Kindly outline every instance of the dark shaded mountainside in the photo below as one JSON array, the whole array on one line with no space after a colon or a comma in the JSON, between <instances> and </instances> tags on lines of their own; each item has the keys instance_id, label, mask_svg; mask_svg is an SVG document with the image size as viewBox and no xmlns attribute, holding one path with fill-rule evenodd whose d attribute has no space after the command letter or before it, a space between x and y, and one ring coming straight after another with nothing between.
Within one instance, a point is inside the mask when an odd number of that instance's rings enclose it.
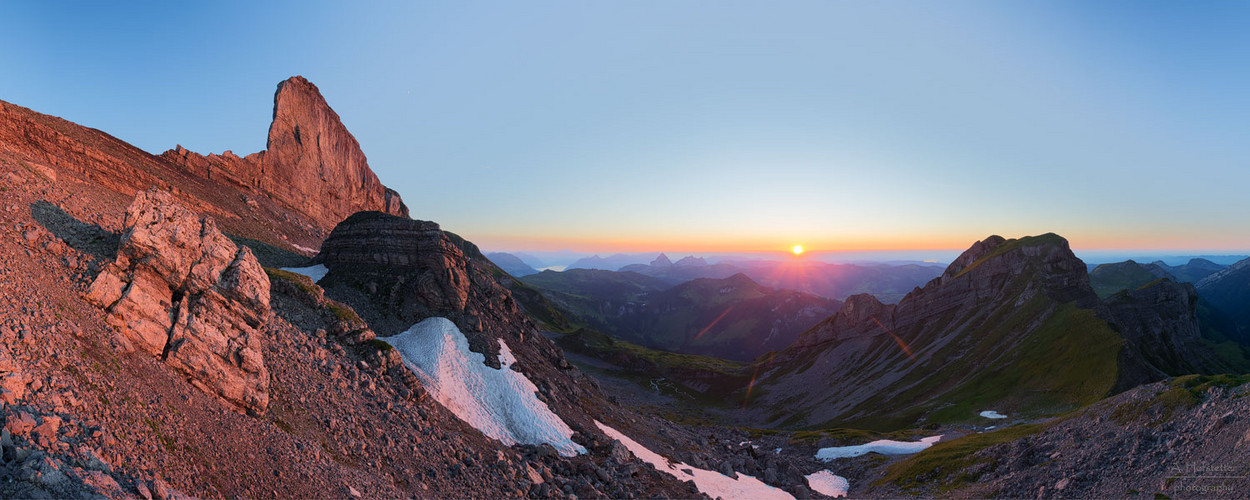
<instances>
[{"instance_id":1,"label":"dark shaded mountainside","mask_svg":"<svg viewBox=\"0 0 1250 500\"><path fill-rule=\"evenodd\" d=\"M653 349L740 361L749 361L769 351L779 350L789 345L800 333L837 310L842 305L838 301L790 290L778 290L762 286L740 273L724 279L703 278L672 286L660 280L635 273L580 269L574 269L558 273L549 271L522 278L522 282L537 289L551 301L568 311L587 326L629 342Z\"/></svg>"},{"instance_id":2,"label":"dark shaded mountainside","mask_svg":"<svg viewBox=\"0 0 1250 500\"><path fill-rule=\"evenodd\" d=\"M182 492L201 497L564 497L690 496L692 487L638 462L593 422L599 419L666 455L698 444L691 431L616 407L542 335L495 280L507 277L469 243L429 222L410 220L397 196L378 183L356 144L311 84L298 76L278 86L268 151L242 158L227 154L203 157L181 150L155 157L98 131L0 102L0 176L4 205L0 218L0 400L4 401L0 496L12 498L129 497L178 498ZM396 348L376 339L434 315L451 320L489 369L502 367L504 341L511 348L508 372L526 375L537 386L533 394L572 429L572 440L587 453L561 457L550 445L503 446L440 405ZM308 261L292 249L321 245L316 261L328 267L325 289L302 276L274 268ZM782 486L802 489L800 477Z\"/></svg>"},{"instance_id":3,"label":"dark shaded mountainside","mask_svg":"<svg viewBox=\"0 0 1250 500\"><path fill-rule=\"evenodd\" d=\"M1227 319L1229 335L1240 340L1250 338L1250 257L1219 271L1212 273L1195 284L1197 291L1218 313Z\"/></svg>"},{"instance_id":4,"label":"dark shaded mountainside","mask_svg":"<svg viewBox=\"0 0 1250 500\"><path fill-rule=\"evenodd\" d=\"M976 243L953 262L939 278L908 294L896 305L886 305L867 295L850 296L839 312L800 336L794 344L773 358L756 361L759 378L751 404L759 418L774 425L804 427L836 425L888 430L926 424L975 421L978 411L993 410L1016 415L1043 415L1066 411L1097 401L1109 394L1171 375L1239 371L1247 369L1239 345L1232 354L1213 347L1214 341L1203 337L1196 315L1197 301L1192 286L1159 279L1145 287L1116 294L1103 303L1095 294L1083 263L1072 254L1065 239L1053 234L1007 240L996 235Z\"/></svg>"}]
</instances>

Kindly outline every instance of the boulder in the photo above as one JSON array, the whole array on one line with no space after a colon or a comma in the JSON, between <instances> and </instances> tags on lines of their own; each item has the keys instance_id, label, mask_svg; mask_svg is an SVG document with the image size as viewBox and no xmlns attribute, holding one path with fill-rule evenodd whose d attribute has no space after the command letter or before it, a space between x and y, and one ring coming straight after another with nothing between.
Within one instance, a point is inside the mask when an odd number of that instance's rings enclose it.
<instances>
[{"instance_id":1,"label":"boulder","mask_svg":"<svg viewBox=\"0 0 1250 500\"><path fill-rule=\"evenodd\" d=\"M190 376L195 384L250 412L262 413L267 406L269 377L263 359L258 331L269 317L269 279L249 248L237 246L218 230L214 222L179 205L171 194L155 189L139 193L125 214L125 229L116 259L105 267L91 286L86 298L107 310L107 319L131 344Z\"/></svg>"}]
</instances>

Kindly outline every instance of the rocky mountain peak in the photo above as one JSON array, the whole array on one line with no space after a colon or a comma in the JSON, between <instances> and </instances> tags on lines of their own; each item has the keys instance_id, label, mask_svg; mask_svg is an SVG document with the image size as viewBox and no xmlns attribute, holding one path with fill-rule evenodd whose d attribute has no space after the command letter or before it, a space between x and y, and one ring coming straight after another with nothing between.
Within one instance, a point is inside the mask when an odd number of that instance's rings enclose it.
<instances>
[{"instance_id":1,"label":"rocky mountain peak","mask_svg":"<svg viewBox=\"0 0 1250 500\"><path fill-rule=\"evenodd\" d=\"M1010 240L994 235L974 244L950 265L940 279L944 286L962 279L968 280L963 287L982 291L1000 289L1008 284L1020 281L1037 284L1058 302L1080 301L1081 307L1091 307L1098 302L1089 284L1088 272L1084 263L1073 254L1066 239L1052 232L1036 236L1028 236Z\"/></svg>"},{"instance_id":2,"label":"rocky mountain peak","mask_svg":"<svg viewBox=\"0 0 1250 500\"><path fill-rule=\"evenodd\" d=\"M301 76L296 76L279 83L274 98L273 120L269 130L266 153L264 158L270 187L280 192L287 186L290 196L313 195L325 202L304 204L308 209L336 222L363 207L407 217L407 208L397 194L383 186L368 165L367 160L357 141L342 123L340 117L327 103L316 86ZM357 200L364 201L363 206L357 205Z\"/></svg>"},{"instance_id":3,"label":"rocky mountain peak","mask_svg":"<svg viewBox=\"0 0 1250 500\"><path fill-rule=\"evenodd\" d=\"M954 275L964 270L978 260L988 255L1007 241L1006 239L998 235L991 235L985 239L976 242L966 250L949 265L946 271L946 275Z\"/></svg>"},{"instance_id":4,"label":"rocky mountain peak","mask_svg":"<svg viewBox=\"0 0 1250 500\"><path fill-rule=\"evenodd\" d=\"M673 263L666 254L662 253L649 264L654 267L668 267L673 265Z\"/></svg>"},{"instance_id":5,"label":"rocky mountain peak","mask_svg":"<svg viewBox=\"0 0 1250 500\"><path fill-rule=\"evenodd\" d=\"M359 144L313 83L299 75L278 83L274 96L274 104L265 151L242 157L230 153L201 155L179 146L162 154L161 158L199 177L226 180L233 184L268 196L283 206L306 215L322 229L329 229L352 213L363 210L376 210L404 217L408 217L408 210L398 193L384 186L369 166L366 157Z\"/></svg>"}]
</instances>

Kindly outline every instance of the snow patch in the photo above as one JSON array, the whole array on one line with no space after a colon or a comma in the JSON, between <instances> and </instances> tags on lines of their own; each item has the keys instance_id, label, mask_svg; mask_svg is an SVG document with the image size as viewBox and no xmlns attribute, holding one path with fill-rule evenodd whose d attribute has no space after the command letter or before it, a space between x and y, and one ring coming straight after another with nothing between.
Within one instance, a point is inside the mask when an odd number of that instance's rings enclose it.
<instances>
[{"instance_id":1,"label":"snow patch","mask_svg":"<svg viewBox=\"0 0 1250 500\"><path fill-rule=\"evenodd\" d=\"M618 431L595 420L596 425L608 436L620 442L636 456L659 471L671 475L680 481L693 481L699 491L713 498L734 499L779 499L794 500L793 496L783 490L770 486L756 478L739 472L737 480L717 472L696 468L683 463L674 463L629 438Z\"/></svg>"},{"instance_id":2,"label":"snow patch","mask_svg":"<svg viewBox=\"0 0 1250 500\"><path fill-rule=\"evenodd\" d=\"M430 394L458 417L490 437L508 445L549 443L565 457L586 453L586 449L571 440L573 430L535 396L537 387L522 374L510 368L517 360L501 338L499 360L503 369L494 369L484 364L485 356L469 350L467 339L454 323L445 318L433 317L416 324L406 331L385 340L399 350L406 365L416 374Z\"/></svg>"},{"instance_id":3,"label":"snow patch","mask_svg":"<svg viewBox=\"0 0 1250 500\"><path fill-rule=\"evenodd\" d=\"M311 254L317 254L319 250L292 243L292 245L295 249Z\"/></svg>"},{"instance_id":4,"label":"snow patch","mask_svg":"<svg viewBox=\"0 0 1250 500\"><path fill-rule=\"evenodd\" d=\"M328 273L328 269L322 264L312 266L295 268L297 267L280 268L281 270L303 275L308 277L315 283L319 282Z\"/></svg>"},{"instance_id":5,"label":"snow patch","mask_svg":"<svg viewBox=\"0 0 1250 500\"><path fill-rule=\"evenodd\" d=\"M983 411L978 414L982 417L990 419L1003 419L1008 418L1008 416L992 410L986 410L988 411Z\"/></svg>"},{"instance_id":6,"label":"snow patch","mask_svg":"<svg viewBox=\"0 0 1250 500\"><path fill-rule=\"evenodd\" d=\"M822 448L814 455L817 459L828 461L840 458L856 457L867 453L874 452L886 455L892 455L911 454L924 450L940 440L942 435L923 438L915 442L903 442L891 440L878 440L862 445Z\"/></svg>"},{"instance_id":7,"label":"snow patch","mask_svg":"<svg viewBox=\"0 0 1250 500\"><path fill-rule=\"evenodd\" d=\"M849 489L849 483L847 479L836 475L827 470L823 470L805 476L809 486L814 491L835 498L847 496Z\"/></svg>"}]
</instances>

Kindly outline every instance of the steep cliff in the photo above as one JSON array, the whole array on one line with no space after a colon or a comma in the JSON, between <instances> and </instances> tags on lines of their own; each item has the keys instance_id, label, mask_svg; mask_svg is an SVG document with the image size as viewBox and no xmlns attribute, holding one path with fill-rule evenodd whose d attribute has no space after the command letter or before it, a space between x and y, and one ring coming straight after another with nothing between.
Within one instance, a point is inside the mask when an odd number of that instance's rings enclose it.
<instances>
[{"instance_id":1,"label":"steep cliff","mask_svg":"<svg viewBox=\"0 0 1250 500\"><path fill-rule=\"evenodd\" d=\"M269 129L266 150L242 158L228 151L221 154L200 155L179 146L163 153L161 157L195 175L210 179L220 179L269 197L286 207L301 212L323 229L330 228L351 214L363 210L375 210L407 217L409 212L397 193L384 186L369 167L365 156L358 143L320 93L317 87L303 77L296 76L279 83L274 98L273 118Z\"/></svg>"}]
</instances>

